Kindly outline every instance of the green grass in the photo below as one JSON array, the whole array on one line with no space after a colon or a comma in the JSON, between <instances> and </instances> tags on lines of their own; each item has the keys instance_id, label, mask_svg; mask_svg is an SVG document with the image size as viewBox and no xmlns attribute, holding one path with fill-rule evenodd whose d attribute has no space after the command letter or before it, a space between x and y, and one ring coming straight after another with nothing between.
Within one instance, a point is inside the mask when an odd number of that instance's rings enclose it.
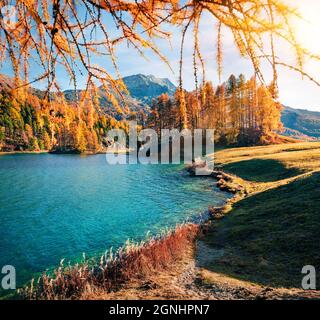
<instances>
[{"instance_id":1,"label":"green grass","mask_svg":"<svg viewBox=\"0 0 320 320\"><path fill-rule=\"evenodd\" d=\"M318 208L320 207L320 173L316 173L311 176L280 187L266 191L242 200L235 204L231 212L213 228L206 237L205 241L208 245L226 250L224 256L203 266L212 271L222 272L234 276L266 285L293 287L301 287L301 272L302 266L310 264L320 268L320 216Z\"/></svg>"},{"instance_id":2,"label":"green grass","mask_svg":"<svg viewBox=\"0 0 320 320\"><path fill-rule=\"evenodd\" d=\"M304 171L294 168L286 168L282 162L277 160L271 159L253 159L237 162L233 162L222 166L223 170L227 172L230 172L246 180L260 182L270 182L295 176L303 172Z\"/></svg>"},{"instance_id":3,"label":"green grass","mask_svg":"<svg viewBox=\"0 0 320 320\"><path fill-rule=\"evenodd\" d=\"M301 270L304 265L314 265L318 270L320 266L320 144L304 143L303 144L246 148L223 150L217 153L218 162L224 170L239 176L244 179L243 183L251 187L249 196L233 204L231 209L223 219L213 223L203 240L211 250L219 249L225 254L207 259L203 267L211 271L217 272L264 285L301 288L302 275ZM297 176L302 173L308 173L302 176Z\"/></svg>"}]
</instances>

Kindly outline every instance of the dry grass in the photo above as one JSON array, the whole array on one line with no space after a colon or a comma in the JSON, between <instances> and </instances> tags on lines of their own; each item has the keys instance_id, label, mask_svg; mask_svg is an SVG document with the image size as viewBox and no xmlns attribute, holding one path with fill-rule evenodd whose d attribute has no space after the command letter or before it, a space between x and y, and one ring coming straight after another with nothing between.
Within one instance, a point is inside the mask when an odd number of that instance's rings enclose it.
<instances>
[{"instance_id":1,"label":"dry grass","mask_svg":"<svg viewBox=\"0 0 320 320\"><path fill-rule=\"evenodd\" d=\"M320 147L320 142L303 142L301 143L293 143L277 145L252 147L234 148L226 149L219 151L214 154L214 160L216 165L224 165L233 162L238 162L255 158L264 159L279 157L284 160L288 156L290 152L297 152L302 151L300 158L305 159L307 153L313 154L314 152L319 155Z\"/></svg>"},{"instance_id":2,"label":"dry grass","mask_svg":"<svg viewBox=\"0 0 320 320\"><path fill-rule=\"evenodd\" d=\"M240 279L270 286L282 286L299 288L301 284L301 267L308 264L318 266L320 262L319 249L319 235L320 217L318 213L320 194L319 184L320 170L320 143L314 142L261 147L239 148L222 150L216 153L216 161L224 172L235 175L234 181L244 186L247 193L237 198L227 209L227 215L221 220L216 222L203 240L211 250L218 249L224 254L217 258L212 256L203 266L209 271L221 273Z\"/></svg>"},{"instance_id":3,"label":"dry grass","mask_svg":"<svg viewBox=\"0 0 320 320\"><path fill-rule=\"evenodd\" d=\"M194 259L195 243L190 243L180 252L179 259L173 260L164 270L155 270L154 272L150 272L147 276L138 278L136 277L128 281L118 290L110 292L100 289L93 291L87 291L79 298L83 300L137 300L170 299L174 300L185 299L199 299L196 294L190 293L190 291L185 290L183 282L181 279L181 275L188 271L191 263L194 263Z\"/></svg>"},{"instance_id":4,"label":"dry grass","mask_svg":"<svg viewBox=\"0 0 320 320\"><path fill-rule=\"evenodd\" d=\"M185 249L189 247L194 241L200 229L200 225L189 223L180 226L159 236L138 244L132 244L128 243L125 247L119 249L115 254L103 255L98 263L87 261L80 264L65 266L61 263L60 267L51 274L44 274L39 278L36 287L32 281L30 286L23 289L20 293L23 298L30 299L76 299L97 292L102 292L106 293L116 291L129 280L146 277L151 274L164 270L171 264L181 258Z\"/></svg>"},{"instance_id":5,"label":"dry grass","mask_svg":"<svg viewBox=\"0 0 320 320\"><path fill-rule=\"evenodd\" d=\"M205 269L200 268L199 272L199 276L202 280L204 285L208 287L213 286L218 288L227 292L237 293L236 299L248 299L281 300L297 300L320 299L320 292L315 290L306 290L290 288L277 288L265 287L249 281L240 280L233 277L230 277L222 273L211 272Z\"/></svg>"},{"instance_id":6,"label":"dry grass","mask_svg":"<svg viewBox=\"0 0 320 320\"><path fill-rule=\"evenodd\" d=\"M320 142L303 142L298 143L253 147L225 149L219 151L214 154L214 160L217 167L230 174L234 175L233 182L244 186L246 190L251 195L284 185L305 177L320 170Z\"/></svg>"}]
</instances>

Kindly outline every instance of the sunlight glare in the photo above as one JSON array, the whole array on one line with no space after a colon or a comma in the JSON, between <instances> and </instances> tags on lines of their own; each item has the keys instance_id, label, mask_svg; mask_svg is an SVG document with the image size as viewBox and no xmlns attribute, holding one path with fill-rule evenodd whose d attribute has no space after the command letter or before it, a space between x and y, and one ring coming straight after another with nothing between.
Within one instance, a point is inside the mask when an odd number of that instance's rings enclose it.
<instances>
[{"instance_id":1,"label":"sunlight glare","mask_svg":"<svg viewBox=\"0 0 320 320\"><path fill-rule=\"evenodd\" d=\"M302 44L306 49L315 54L320 54L320 18L319 20L320 5L318 0L316 4L313 4L317 7L315 9L314 6L307 5L307 3L302 4L298 7L303 19L298 19L294 26L298 42Z\"/></svg>"}]
</instances>

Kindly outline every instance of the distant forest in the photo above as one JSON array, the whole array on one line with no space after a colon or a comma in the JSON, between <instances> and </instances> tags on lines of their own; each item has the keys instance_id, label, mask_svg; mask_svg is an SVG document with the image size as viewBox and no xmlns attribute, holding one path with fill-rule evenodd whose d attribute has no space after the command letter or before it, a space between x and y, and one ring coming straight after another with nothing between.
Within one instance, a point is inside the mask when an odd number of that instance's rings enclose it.
<instances>
[{"instance_id":1,"label":"distant forest","mask_svg":"<svg viewBox=\"0 0 320 320\"><path fill-rule=\"evenodd\" d=\"M234 75L230 75L228 81L214 88L211 82L207 82L197 91L189 92L183 91L183 103L181 103L181 93L177 90L175 97L171 98L166 94L159 96L157 100L154 100L151 108L151 112L148 116L145 125L158 130L165 128L171 129L176 128L182 129L187 128L193 129L198 128L210 128L215 129L215 136L216 142L223 144L249 145L256 144L267 144L275 142L277 135L275 132L282 129L281 116L282 106L272 97L278 95L273 90L272 85L268 88L262 85L258 85L254 77L247 81L242 74L237 79Z\"/></svg>"},{"instance_id":2,"label":"distant forest","mask_svg":"<svg viewBox=\"0 0 320 320\"><path fill-rule=\"evenodd\" d=\"M301 16L286 0L193 1L163 0L141 1L112 0L100 1L94 0L70 1L36 1L26 0L14 9L18 22L0 23L0 63L11 67L15 90L3 91L0 74L0 150L37 150L41 149L65 152L95 152L106 147L106 132L109 128L118 127L126 128L128 119L139 119L141 127L152 127L158 130L162 127L195 128L216 128L216 142L223 144L245 145L273 143L279 141L276 131L281 130L280 112L281 106L277 98L278 68L284 68L293 71L320 86L320 82L304 69L304 61L320 62L320 56L304 48L295 34L295 19ZM178 62L178 88L174 96L160 96L149 108L133 109L118 101L120 96L126 96L125 85L121 78L118 63L118 47L126 44L128 57L133 54L146 57L149 50L164 64L171 68L171 59L160 51L158 39L168 40L168 46L174 39L172 30L179 31ZM224 44L224 32L229 32L240 56L249 60L255 76L247 82L243 76L231 76L226 83L213 87L212 83L199 83L200 76L205 79L206 65L201 48L201 30L212 35L211 39L216 44L215 57L219 79L223 70ZM186 38L192 49L192 63L195 88L194 92L185 92L183 82L186 51ZM75 101L67 100L63 93L59 95L52 93L60 90L60 70L73 87L68 97L77 96ZM51 96L43 99L30 90L26 92L26 86L43 80ZM269 68L272 84L267 86L263 69L266 64ZM102 104L98 94L101 86L110 102ZM205 29L202 24L204 17L211 19L213 28ZM87 91L78 94L78 74ZM280 54L283 42L291 52L287 55ZM11 6L11 0L1 0L1 7ZM108 63L100 65L95 63L105 57ZM110 109L118 109L117 103L123 108L111 114Z\"/></svg>"},{"instance_id":3,"label":"distant forest","mask_svg":"<svg viewBox=\"0 0 320 320\"><path fill-rule=\"evenodd\" d=\"M100 110L98 99L93 100L80 97L80 103L67 103L62 93L58 94L53 97L52 101L48 101L28 92L18 95L5 90L0 91L0 151L22 151L26 150L33 151L37 151L44 150L62 152L98 152L107 144L104 139L107 135L107 131L113 128L122 128L126 130L126 121L119 121Z\"/></svg>"},{"instance_id":4,"label":"distant forest","mask_svg":"<svg viewBox=\"0 0 320 320\"><path fill-rule=\"evenodd\" d=\"M120 128L127 130L129 120L137 120L140 128L153 128L159 132L161 128L171 129L176 128L181 130L185 128L212 128L216 130L215 139L217 143L228 145L246 145L275 143L277 136L276 131L281 130L282 126L280 119L282 106L275 99L277 93L272 90L272 84L269 88L258 84L254 76L247 82L242 74L237 78L232 74L226 82L214 88L211 82L204 83L199 89L192 92L182 91L178 89L173 97L163 94L153 100L150 107L136 112L130 111L122 112L117 101L110 101L118 107L118 116L108 111L111 106L102 106L99 99L99 89L95 95L86 96L85 92L80 93L78 102L72 101L67 102L63 94L55 94L50 100L41 98L30 90L14 94L2 86L0 93L0 150L6 151L23 150L37 151L44 150L63 152L97 152L105 149L108 142L106 138L108 130L112 128Z\"/></svg>"}]
</instances>

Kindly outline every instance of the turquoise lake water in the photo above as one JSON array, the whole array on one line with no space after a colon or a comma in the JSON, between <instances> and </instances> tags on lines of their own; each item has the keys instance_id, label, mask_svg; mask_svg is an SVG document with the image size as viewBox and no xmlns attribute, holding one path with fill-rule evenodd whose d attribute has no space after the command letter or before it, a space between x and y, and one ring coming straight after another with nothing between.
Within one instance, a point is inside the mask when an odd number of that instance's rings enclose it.
<instances>
[{"instance_id":1,"label":"turquoise lake water","mask_svg":"<svg viewBox=\"0 0 320 320\"><path fill-rule=\"evenodd\" d=\"M18 285L25 283L38 273L58 265L62 258L72 262L82 258L84 251L88 257L102 254L111 247L116 248L124 244L128 238L137 241L144 239L148 231L155 235L166 227L172 227L188 218L197 216L204 212L209 205L221 205L228 196L214 187L215 181L207 177L189 177L181 165L108 165L104 155L85 156L75 155L31 154L0 155L0 267L9 264L16 267Z\"/></svg>"}]
</instances>

